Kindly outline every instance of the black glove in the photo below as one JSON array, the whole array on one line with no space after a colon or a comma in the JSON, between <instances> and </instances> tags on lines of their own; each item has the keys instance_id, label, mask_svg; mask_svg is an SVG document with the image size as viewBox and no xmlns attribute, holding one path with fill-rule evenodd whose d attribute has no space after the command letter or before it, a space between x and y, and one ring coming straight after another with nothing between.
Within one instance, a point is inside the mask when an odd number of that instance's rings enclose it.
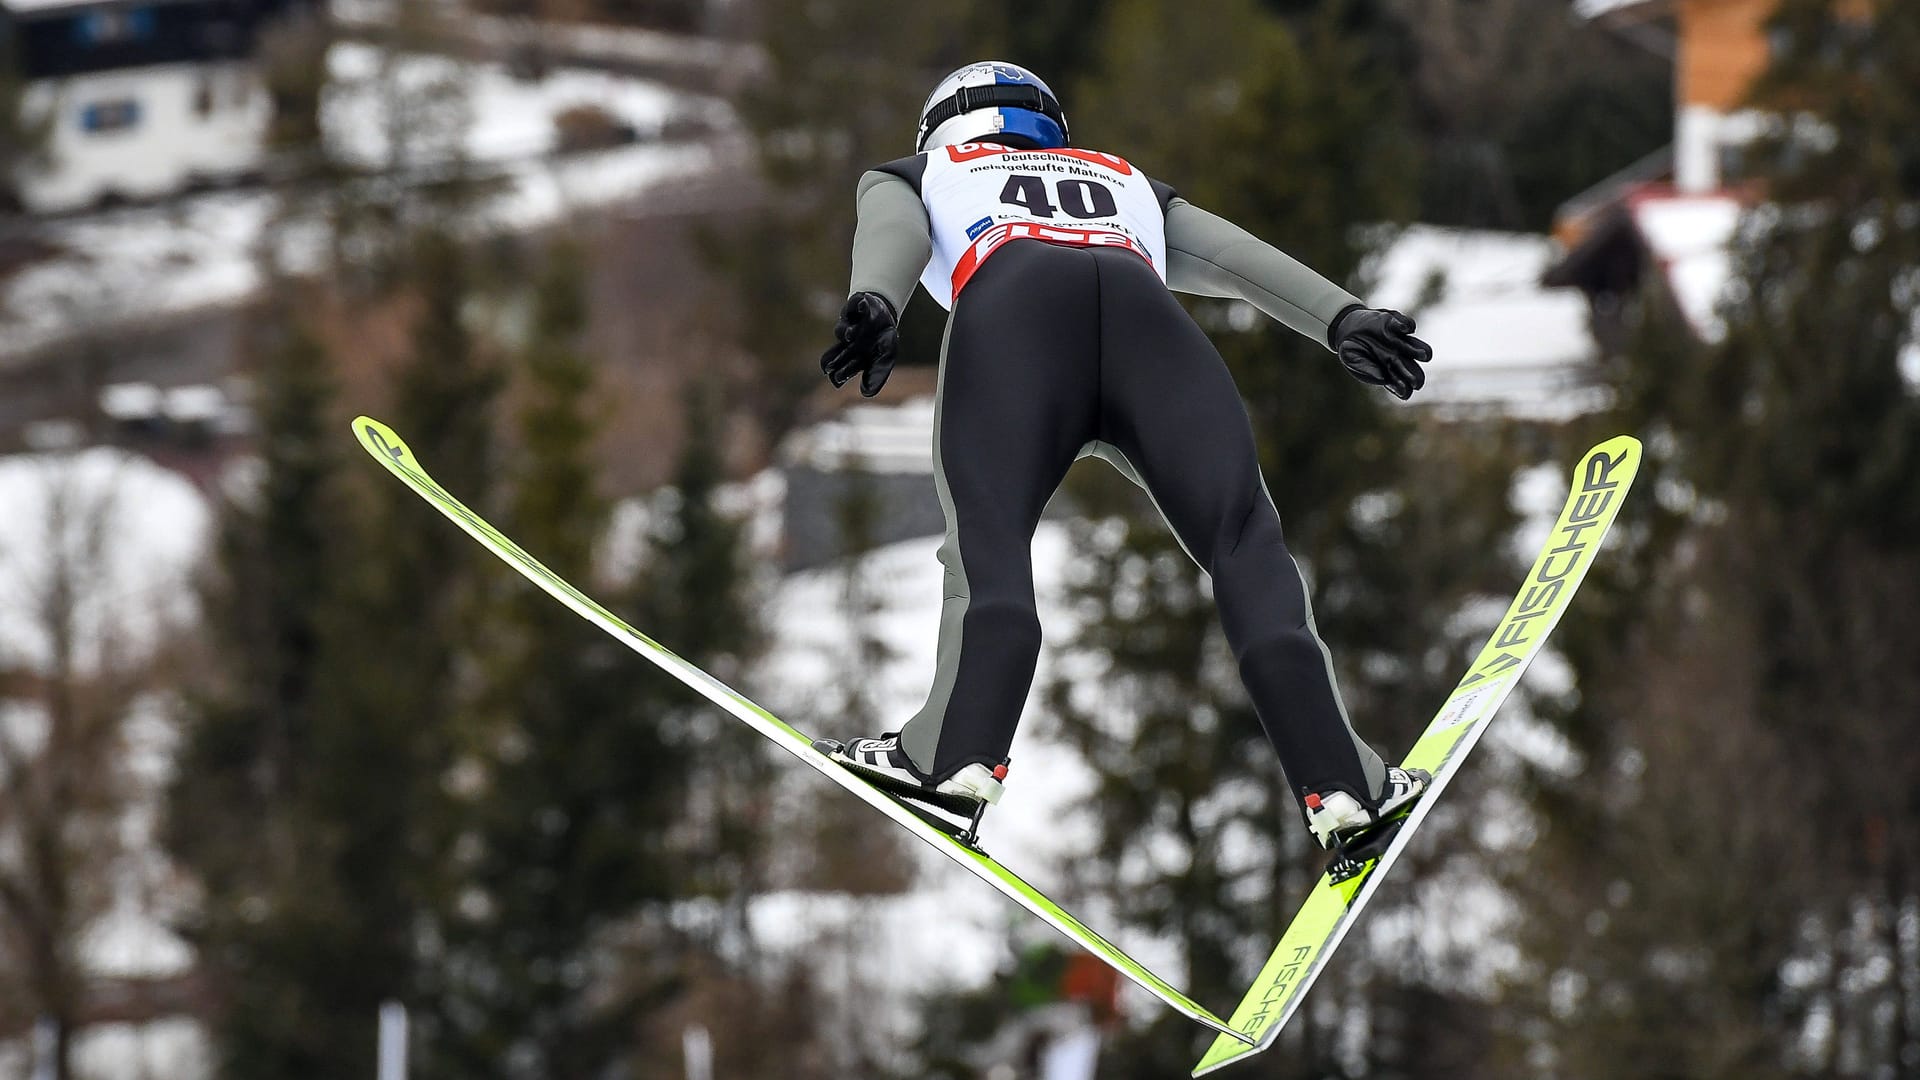
<instances>
[{"instance_id":1,"label":"black glove","mask_svg":"<svg viewBox=\"0 0 1920 1080\"><path fill-rule=\"evenodd\" d=\"M885 383L894 365L897 349L897 319L892 305L880 294L860 291L847 300L835 328L835 343L821 357L821 368L836 389L841 387L856 374L862 374L861 393L868 398L876 395Z\"/></svg>"},{"instance_id":2,"label":"black glove","mask_svg":"<svg viewBox=\"0 0 1920 1080\"><path fill-rule=\"evenodd\" d=\"M1396 311L1350 305L1330 324L1329 341L1342 363L1354 377L1368 384L1383 386L1403 401L1424 385L1424 371L1419 365L1431 361L1432 348L1413 334L1415 323L1412 318Z\"/></svg>"}]
</instances>

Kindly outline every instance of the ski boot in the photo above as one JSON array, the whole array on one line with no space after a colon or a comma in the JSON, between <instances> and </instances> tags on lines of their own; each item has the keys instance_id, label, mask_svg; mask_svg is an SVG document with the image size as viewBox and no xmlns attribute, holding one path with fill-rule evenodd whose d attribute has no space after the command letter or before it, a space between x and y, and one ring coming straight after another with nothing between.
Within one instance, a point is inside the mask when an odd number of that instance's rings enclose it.
<instances>
[{"instance_id":1,"label":"ski boot","mask_svg":"<svg viewBox=\"0 0 1920 1080\"><path fill-rule=\"evenodd\" d=\"M814 748L915 811L925 820L977 850L979 825L987 807L1000 801L1009 764L1005 759L991 769L980 763L967 764L950 777L937 783L917 769L899 745L898 733L888 733L876 738L859 738L844 743L828 739L815 739ZM966 820L965 827L920 812L920 806L912 804L924 804Z\"/></svg>"},{"instance_id":2,"label":"ski boot","mask_svg":"<svg viewBox=\"0 0 1920 1080\"><path fill-rule=\"evenodd\" d=\"M1380 803L1375 809L1365 806L1352 793L1338 789L1322 793L1310 793L1304 798L1309 829L1321 846L1338 852L1328 871L1335 882L1350 879L1387 848L1413 804L1431 783L1431 774L1423 770L1389 766Z\"/></svg>"}]
</instances>

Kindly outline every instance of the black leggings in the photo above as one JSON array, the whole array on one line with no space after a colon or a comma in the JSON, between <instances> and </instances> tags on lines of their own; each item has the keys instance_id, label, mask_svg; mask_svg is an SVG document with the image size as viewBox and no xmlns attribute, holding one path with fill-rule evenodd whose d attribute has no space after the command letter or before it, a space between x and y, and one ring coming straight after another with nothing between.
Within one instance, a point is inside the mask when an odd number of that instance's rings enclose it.
<instances>
[{"instance_id":1,"label":"black leggings","mask_svg":"<svg viewBox=\"0 0 1920 1080\"><path fill-rule=\"evenodd\" d=\"M1061 247L1035 240L1015 240L978 269L955 304L941 366L935 433L936 481L949 526L941 557L947 577L935 684L924 709L903 727L901 742L918 768L942 780L968 763L995 764L1007 755L1032 681L1040 640L1029 546L1043 509L1073 462L1091 445L1143 484L1189 554L1211 575L1221 620L1244 682L1297 796L1341 788L1372 802L1385 774L1380 758L1352 733L1334 683L1329 657L1313 629L1303 583L1283 540L1278 514L1262 483L1249 416L1218 352L1144 260L1129 250Z\"/></svg>"}]
</instances>

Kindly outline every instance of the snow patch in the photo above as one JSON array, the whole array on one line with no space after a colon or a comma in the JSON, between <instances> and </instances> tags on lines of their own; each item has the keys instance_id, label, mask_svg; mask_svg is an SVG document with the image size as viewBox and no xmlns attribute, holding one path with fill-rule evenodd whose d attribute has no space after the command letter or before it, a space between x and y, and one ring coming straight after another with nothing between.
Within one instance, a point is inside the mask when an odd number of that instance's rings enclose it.
<instances>
[{"instance_id":1,"label":"snow patch","mask_svg":"<svg viewBox=\"0 0 1920 1080\"><path fill-rule=\"evenodd\" d=\"M190 482L140 457L116 449L94 448L70 454L26 455L0 460L0 533L0 652L40 669L50 662L52 644L37 613L52 575L62 563L75 568L81 588L75 602L78 608L79 661L83 668L97 666L108 650L151 651L169 628L191 618L194 603L186 582L209 537L210 508Z\"/></svg>"},{"instance_id":2,"label":"snow patch","mask_svg":"<svg viewBox=\"0 0 1920 1080\"><path fill-rule=\"evenodd\" d=\"M406 117L392 113L390 104L428 97L443 89L454 89L464 96L463 110L472 119L460 148L467 159L478 162L502 162L551 154L560 149L554 117L571 108L589 105L630 126L641 139L657 137L684 95L660 85L598 71L559 69L538 80L515 79L502 64L419 53L396 53L365 44L341 42L328 51L329 89L322 105L322 121L329 144L345 160L367 167L386 166L396 150L395 133Z\"/></svg>"},{"instance_id":3,"label":"snow patch","mask_svg":"<svg viewBox=\"0 0 1920 1080\"><path fill-rule=\"evenodd\" d=\"M909 399L897 405L856 405L843 410L832 419L797 432L782 444L782 454L789 464L804 465L830 472L854 467L873 472L932 474L935 401L931 396Z\"/></svg>"}]
</instances>

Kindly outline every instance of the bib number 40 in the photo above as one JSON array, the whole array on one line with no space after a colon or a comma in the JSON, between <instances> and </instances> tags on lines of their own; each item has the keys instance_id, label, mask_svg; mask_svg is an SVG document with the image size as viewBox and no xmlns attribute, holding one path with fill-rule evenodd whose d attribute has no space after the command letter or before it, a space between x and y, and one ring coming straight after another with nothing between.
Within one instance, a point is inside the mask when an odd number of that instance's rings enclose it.
<instances>
[{"instance_id":1,"label":"bib number 40","mask_svg":"<svg viewBox=\"0 0 1920 1080\"><path fill-rule=\"evenodd\" d=\"M1117 214L1117 204L1111 190L1098 182L1076 178L1063 178L1054 182L1050 199L1048 179L1036 174L1014 174L1009 177L1000 197L1003 204L1019 206L1032 216L1051 220L1059 209L1073 217L1083 219L1110 217Z\"/></svg>"}]
</instances>

